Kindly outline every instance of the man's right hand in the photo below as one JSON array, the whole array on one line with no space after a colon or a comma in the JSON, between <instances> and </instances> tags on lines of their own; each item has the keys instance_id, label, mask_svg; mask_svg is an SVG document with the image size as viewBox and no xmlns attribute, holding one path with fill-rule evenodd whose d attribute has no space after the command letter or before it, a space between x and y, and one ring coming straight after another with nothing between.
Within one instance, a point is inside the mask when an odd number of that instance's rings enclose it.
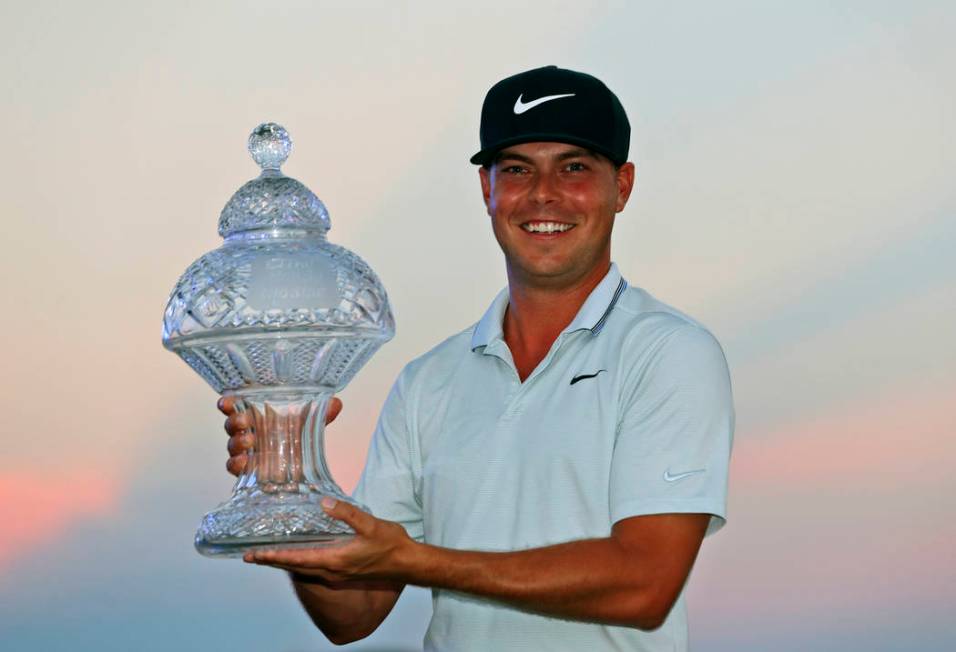
<instances>
[{"instance_id":1,"label":"man's right hand","mask_svg":"<svg viewBox=\"0 0 956 652\"><path fill-rule=\"evenodd\" d=\"M395 583L381 582L375 584L357 583L352 586L329 587L321 583L303 583L293 580L294 589L303 607L315 624L330 640L339 645L355 641L365 637L374 631L390 612L402 592L404 585ZM237 412L235 407L236 399L230 396L220 398L217 404L218 409L228 416L224 426L229 438L227 449L230 456L225 467L230 473L239 477L244 471L248 461L247 453L254 448L255 440L251 415L246 412ZM330 401L326 416L326 424L331 423L342 410L342 402L334 396Z\"/></svg>"},{"instance_id":2,"label":"man's right hand","mask_svg":"<svg viewBox=\"0 0 956 652\"><path fill-rule=\"evenodd\" d=\"M220 398L217 404L218 409L229 417L225 421L224 427L229 437L227 448L230 457L227 461L226 468L229 473L239 477L244 471L248 461L247 453L254 448L255 440L255 435L251 418L248 413L235 411L235 397L229 396ZM342 410L342 401L336 397L331 397L326 416L326 425L332 422Z\"/></svg>"}]
</instances>

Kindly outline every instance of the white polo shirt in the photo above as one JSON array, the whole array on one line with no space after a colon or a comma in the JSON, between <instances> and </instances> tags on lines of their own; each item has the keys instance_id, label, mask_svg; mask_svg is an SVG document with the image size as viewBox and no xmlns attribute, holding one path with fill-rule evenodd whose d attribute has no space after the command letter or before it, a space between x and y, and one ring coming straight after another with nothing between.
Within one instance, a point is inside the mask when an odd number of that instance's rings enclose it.
<instances>
[{"instance_id":1,"label":"white polo shirt","mask_svg":"<svg viewBox=\"0 0 956 652\"><path fill-rule=\"evenodd\" d=\"M632 516L663 513L711 513L708 535L725 522L728 467L734 422L730 379L724 355L715 338L696 321L625 282L614 264L532 374L521 383L501 329L509 296L506 288L499 294L480 321L408 364L399 376L383 408L355 496L379 518L400 522L414 539L443 547L482 551L520 550L580 539L609 536L614 522ZM425 650L486 651L602 650L677 651L687 649L687 625L683 593L663 625L653 632L539 616L488 599L433 588L433 615L424 642Z\"/></svg>"}]
</instances>

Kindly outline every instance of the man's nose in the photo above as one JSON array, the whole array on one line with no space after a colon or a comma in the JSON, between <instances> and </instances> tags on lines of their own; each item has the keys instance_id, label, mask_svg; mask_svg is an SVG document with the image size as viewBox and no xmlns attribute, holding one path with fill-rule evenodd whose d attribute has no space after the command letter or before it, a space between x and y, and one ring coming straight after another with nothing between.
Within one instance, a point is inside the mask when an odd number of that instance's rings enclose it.
<instances>
[{"instance_id":1,"label":"man's nose","mask_svg":"<svg viewBox=\"0 0 956 652\"><path fill-rule=\"evenodd\" d=\"M532 187L530 195L531 199L537 203L542 204L549 203L556 200L558 195L557 193L556 180L551 173L542 172L535 175L534 184Z\"/></svg>"}]
</instances>

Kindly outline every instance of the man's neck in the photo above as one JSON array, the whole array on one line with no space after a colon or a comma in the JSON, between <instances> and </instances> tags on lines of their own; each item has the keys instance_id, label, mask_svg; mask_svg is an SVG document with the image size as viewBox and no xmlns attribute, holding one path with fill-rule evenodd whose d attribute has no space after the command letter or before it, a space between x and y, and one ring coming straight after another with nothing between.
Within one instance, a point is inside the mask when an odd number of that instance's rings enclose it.
<instances>
[{"instance_id":1,"label":"man's neck","mask_svg":"<svg viewBox=\"0 0 956 652\"><path fill-rule=\"evenodd\" d=\"M509 303L504 316L502 327L504 339L510 350L522 382L546 355L559 335L572 321L590 294L606 275L609 268L609 262L606 266L600 266L583 278L562 287L544 287L525 283L509 272Z\"/></svg>"}]
</instances>

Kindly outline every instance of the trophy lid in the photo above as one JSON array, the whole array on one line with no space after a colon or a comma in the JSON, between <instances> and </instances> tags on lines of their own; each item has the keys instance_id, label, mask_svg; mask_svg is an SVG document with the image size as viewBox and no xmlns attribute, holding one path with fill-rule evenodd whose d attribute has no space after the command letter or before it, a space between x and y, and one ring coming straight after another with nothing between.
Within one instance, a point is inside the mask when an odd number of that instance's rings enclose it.
<instances>
[{"instance_id":1,"label":"trophy lid","mask_svg":"<svg viewBox=\"0 0 956 652\"><path fill-rule=\"evenodd\" d=\"M218 391L289 387L311 387L337 391L344 386L377 349L394 334L394 321L385 289L370 267L356 254L324 237L330 223L325 206L303 184L282 174L279 168L289 154L292 144L284 128L268 122L257 127L249 138L249 151L262 169L260 176L244 185L227 203L220 217L219 232L227 241L190 264L170 294L163 322L163 344L179 355Z\"/></svg>"},{"instance_id":2,"label":"trophy lid","mask_svg":"<svg viewBox=\"0 0 956 652\"><path fill-rule=\"evenodd\" d=\"M311 231L318 235L323 235L330 229L330 220L326 207L318 197L302 183L281 173L280 167L288 157L292 148L292 141L288 133L282 126L271 122L258 125L250 134L247 147L252 157L262 170L259 176L243 185L230 199L221 213L218 232L224 238L240 232L263 230L290 229Z\"/></svg>"}]
</instances>

